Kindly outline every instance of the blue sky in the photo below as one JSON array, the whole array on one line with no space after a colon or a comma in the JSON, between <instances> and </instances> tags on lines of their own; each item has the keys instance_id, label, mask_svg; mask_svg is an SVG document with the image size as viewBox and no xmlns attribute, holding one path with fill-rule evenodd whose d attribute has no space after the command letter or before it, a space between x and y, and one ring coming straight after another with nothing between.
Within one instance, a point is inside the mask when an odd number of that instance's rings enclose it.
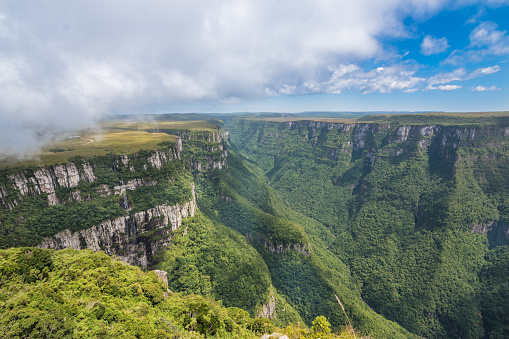
<instances>
[{"instance_id":1,"label":"blue sky","mask_svg":"<svg viewBox=\"0 0 509 339\"><path fill-rule=\"evenodd\" d=\"M424 17L412 17L411 13L401 21L403 36L396 37L392 36L377 38L383 49L393 55L385 56L374 55L370 58L350 58L351 64L357 65L365 73L383 67L393 67L398 66L415 71L410 77L423 79L414 85L400 90L381 87L377 90L357 87L353 84L348 84L338 93L330 93L326 90L307 93L283 94L265 97L245 98L228 102L201 101L181 102L169 105L153 106L153 110L162 110L194 112L268 111L297 112L317 110L328 111L466 111L476 111L509 110L509 63L509 6L505 3L480 3L445 6L442 10ZM397 77L395 81L404 81L405 77Z\"/></svg>"},{"instance_id":2,"label":"blue sky","mask_svg":"<svg viewBox=\"0 0 509 339\"><path fill-rule=\"evenodd\" d=\"M27 140L34 139L43 128L78 128L110 114L169 112L228 112L377 111L480 111L509 110L509 0L259 0L188 0L184 1L96 0L0 1L0 145L7 145L21 136Z\"/></svg>"}]
</instances>

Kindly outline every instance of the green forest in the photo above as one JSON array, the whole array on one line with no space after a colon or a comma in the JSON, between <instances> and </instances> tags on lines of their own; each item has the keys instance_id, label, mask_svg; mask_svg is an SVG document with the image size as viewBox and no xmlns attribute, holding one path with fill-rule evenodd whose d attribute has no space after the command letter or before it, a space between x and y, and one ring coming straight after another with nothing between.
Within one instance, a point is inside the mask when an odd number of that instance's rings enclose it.
<instances>
[{"instance_id":1,"label":"green forest","mask_svg":"<svg viewBox=\"0 0 509 339\"><path fill-rule=\"evenodd\" d=\"M171 134L182 141L182 150L172 159L153 166L154 149L139 151L125 164L121 153L68 159L80 169L89 163L96 179L71 188L57 186L56 195L61 203L48 206L48 193L21 195L13 184L13 175L23 172L29 184L38 166L1 169L0 249L0 308L4 337L190 337L259 337L265 333L284 333L291 338L364 337L379 338L509 338L509 284L509 165L508 122L505 117L492 116L417 115L365 116L351 123L298 120L273 121L251 116L199 116L208 121L209 130L186 130L165 121L161 128L151 127L155 132ZM121 234L130 243L144 243L143 252L150 252L145 272L104 254L67 249L59 251L32 248L61 231L79 232L107 221L166 206L181 206L193 200L195 191L197 208L175 231L162 234L159 220L148 220ZM159 143L157 150L175 154L176 142ZM168 292L153 270L162 270L168 273ZM121 192L114 188L130 181L140 183ZM82 199L73 199L77 188Z\"/></svg>"},{"instance_id":2,"label":"green forest","mask_svg":"<svg viewBox=\"0 0 509 339\"><path fill-rule=\"evenodd\" d=\"M153 271L147 272L99 252L95 253L90 250L79 251L70 249L58 251L24 247L0 251L0 333L3 338L207 338L258 338L265 333L282 332L293 338L352 338L357 335L350 328L337 335L331 332L330 325L324 317L317 317L309 328L299 325L277 328L268 318L251 318L249 313L237 307L226 307L210 298L194 294L173 293Z\"/></svg>"},{"instance_id":3,"label":"green forest","mask_svg":"<svg viewBox=\"0 0 509 339\"><path fill-rule=\"evenodd\" d=\"M349 267L352 282L364 301L378 313L420 336L431 338L503 338L509 335L507 310L495 306L507 300L508 285L503 280L507 278L502 262L507 248L507 184L509 180L506 123L503 119L487 118L473 118L467 126L464 118L454 125L454 118L419 116L397 116L375 123L352 126L350 130L336 124L319 124L305 121L289 123L235 119L229 125L232 140L249 159L260 166L266 174L268 183L292 209L311 218L332 232L328 250ZM426 136L421 126L447 120ZM400 133L405 128L411 130L403 141ZM490 298L497 294L497 302Z\"/></svg>"}]
</instances>

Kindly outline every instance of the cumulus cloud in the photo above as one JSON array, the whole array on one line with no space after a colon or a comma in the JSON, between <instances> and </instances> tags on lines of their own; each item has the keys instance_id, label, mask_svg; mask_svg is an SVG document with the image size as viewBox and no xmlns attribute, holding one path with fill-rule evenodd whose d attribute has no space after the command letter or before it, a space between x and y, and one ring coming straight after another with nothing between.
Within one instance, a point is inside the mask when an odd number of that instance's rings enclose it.
<instances>
[{"instance_id":1,"label":"cumulus cloud","mask_svg":"<svg viewBox=\"0 0 509 339\"><path fill-rule=\"evenodd\" d=\"M40 140L40 129L79 127L112 112L143 111L146 107L191 101L225 102L239 99L274 95L322 92L337 93L346 89L370 92L410 91L423 82L412 67L397 65L365 70L356 65L372 60L389 60L392 52L384 49L382 39L410 37L403 20L408 17L424 20L450 4L448 0L361 0L357 1L269 0L229 0L211 1L201 0L148 2L139 0L83 1L54 0L49 2L33 1L29 6L19 1L0 1L0 146L16 152L29 149L18 140ZM11 136L12 130L19 134L17 138Z\"/></svg>"},{"instance_id":2,"label":"cumulus cloud","mask_svg":"<svg viewBox=\"0 0 509 339\"><path fill-rule=\"evenodd\" d=\"M447 91L451 91L456 90L462 88L462 86L458 85L442 85L436 86L428 85L426 88L426 90L434 90Z\"/></svg>"},{"instance_id":3,"label":"cumulus cloud","mask_svg":"<svg viewBox=\"0 0 509 339\"><path fill-rule=\"evenodd\" d=\"M496 91L501 89L494 85L493 85L489 87L481 86L472 87L471 86L470 91L475 91L479 92L486 91Z\"/></svg>"},{"instance_id":4,"label":"cumulus cloud","mask_svg":"<svg viewBox=\"0 0 509 339\"><path fill-rule=\"evenodd\" d=\"M493 22L482 22L472 30L469 36L470 44L464 49L453 51L443 63L454 65L463 64L467 62L478 62L483 60L489 56L504 56L509 55L509 36L507 35L507 31L498 30L497 24Z\"/></svg>"},{"instance_id":5,"label":"cumulus cloud","mask_svg":"<svg viewBox=\"0 0 509 339\"><path fill-rule=\"evenodd\" d=\"M358 66L350 64L351 65L341 65L337 67L330 67L331 75L330 79L319 86L313 86L312 88L319 88L320 91L331 93L340 93L345 90L353 90L362 92L364 94L375 92L384 93L389 93L395 91L407 91L413 89L426 79L414 76L416 68L410 68L405 65L394 65L386 67L380 67L369 70L362 69Z\"/></svg>"},{"instance_id":6,"label":"cumulus cloud","mask_svg":"<svg viewBox=\"0 0 509 339\"><path fill-rule=\"evenodd\" d=\"M463 81L478 78L487 75L495 73L500 71L500 65L490 66L491 67L478 68L473 71L469 73L463 68L459 68L451 72L440 73L432 77L427 80L430 85L443 84L449 83L455 81Z\"/></svg>"},{"instance_id":7,"label":"cumulus cloud","mask_svg":"<svg viewBox=\"0 0 509 339\"><path fill-rule=\"evenodd\" d=\"M494 65L496 66L487 67L483 68L479 68L474 71L469 75L469 79L477 78L478 77L495 73L500 71L500 66L498 65Z\"/></svg>"},{"instance_id":8,"label":"cumulus cloud","mask_svg":"<svg viewBox=\"0 0 509 339\"><path fill-rule=\"evenodd\" d=\"M445 37L441 38L438 39L433 37L434 36L427 35L423 40L420 47L421 47L421 53L424 55L428 56L445 52L449 47L448 41Z\"/></svg>"}]
</instances>

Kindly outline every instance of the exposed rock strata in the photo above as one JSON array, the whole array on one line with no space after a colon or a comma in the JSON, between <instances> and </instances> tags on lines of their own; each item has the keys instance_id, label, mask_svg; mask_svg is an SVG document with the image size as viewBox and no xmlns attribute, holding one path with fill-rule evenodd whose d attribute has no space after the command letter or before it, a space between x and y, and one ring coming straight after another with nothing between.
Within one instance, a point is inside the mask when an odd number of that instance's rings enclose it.
<instances>
[{"instance_id":1,"label":"exposed rock strata","mask_svg":"<svg viewBox=\"0 0 509 339\"><path fill-rule=\"evenodd\" d=\"M227 168L227 151L225 150L222 154L220 158L221 159L214 159L212 158L213 157L205 156L205 161L192 160L190 161L190 165L191 169L201 171L203 171L211 169L223 169Z\"/></svg>"},{"instance_id":2,"label":"exposed rock strata","mask_svg":"<svg viewBox=\"0 0 509 339\"><path fill-rule=\"evenodd\" d=\"M495 227L497 226L497 223L492 221L491 222L481 223L473 225L469 225L469 230L470 228L471 233L475 234L478 233L485 235Z\"/></svg>"},{"instance_id":3,"label":"exposed rock strata","mask_svg":"<svg viewBox=\"0 0 509 339\"><path fill-rule=\"evenodd\" d=\"M224 148L223 141L229 139L229 131L217 131L211 132L195 133L185 130L180 130L152 129L146 131L152 133L164 133L175 134L179 136L178 140L180 141L180 147L182 150L182 140L188 141L197 140L203 140L213 145L203 145L203 151L210 153L214 152L221 153L214 156L210 155L203 155L203 159L189 159L189 165L191 169L199 171L205 171L211 169L223 169L227 167L227 152ZM155 158L153 163L157 164L157 160ZM155 168L161 168L156 165Z\"/></svg>"},{"instance_id":4,"label":"exposed rock strata","mask_svg":"<svg viewBox=\"0 0 509 339\"><path fill-rule=\"evenodd\" d=\"M60 202L56 195L56 189L59 187L73 188L78 187L80 183L93 182L96 178L90 165L86 162L81 165L82 170L81 174L77 166L73 163L49 166L45 167L41 166L32 171L28 170L8 176L12 183L13 188L18 191L21 196L26 195L35 196L44 193L48 194L48 204L51 205L59 204Z\"/></svg>"},{"instance_id":5,"label":"exposed rock strata","mask_svg":"<svg viewBox=\"0 0 509 339\"><path fill-rule=\"evenodd\" d=\"M374 165L379 156L410 156L416 152L428 152L433 155L435 161L446 163L446 167L453 169L455 163L458 159L457 150L459 146L469 144L474 146L478 143L482 144L485 137L506 137L509 133L509 128L497 126L455 126L433 125L400 125L392 126L388 123L337 123L302 120L290 122L254 121L245 121L238 132L247 135L258 135L258 142L267 138L274 140L297 133L301 136L306 135L313 146L322 147L325 151L324 155L327 159L336 160L343 154L350 154L354 160L365 156L367 164ZM340 137L338 142L334 145L329 144L325 147L322 143L327 141L328 135L331 131L336 131Z\"/></svg>"},{"instance_id":6,"label":"exposed rock strata","mask_svg":"<svg viewBox=\"0 0 509 339\"><path fill-rule=\"evenodd\" d=\"M78 165L74 163L70 162L69 163L49 166L40 166L33 170L25 170L7 176L11 182L13 188L17 191L20 198L27 195L34 197L43 193L47 194L48 204L53 205L62 203L57 197L56 192L59 187L72 188L77 188L80 184L94 182L97 180L93 167L87 162ZM133 161L142 161L146 163L145 170L149 166L159 169L167 162L181 159L182 144L182 140L177 138L175 147L153 150L148 156L142 157L137 153L129 155L123 155L113 162L112 169L115 171L126 168L133 172L135 171L132 165ZM9 194L4 190L1 197L4 208L13 208L12 203L9 199L3 199ZM140 178L136 183L130 180L125 189L134 189L142 185ZM81 201L81 198L74 192L71 200L77 201ZM108 195L112 193L109 190L99 194ZM114 187L115 192L124 190Z\"/></svg>"},{"instance_id":7,"label":"exposed rock strata","mask_svg":"<svg viewBox=\"0 0 509 339\"><path fill-rule=\"evenodd\" d=\"M165 285L167 289L168 287L168 282L167 273L166 271L158 270L154 270L154 271L157 275L160 281L161 279Z\"/></svg>"},{"instance_id":8,"label":"exposed rock strata","mask_svg":"<svg viewBox=\"0 0 509 339\"><path fill-rule=\"evenodd\" d=\"M311 251L311 244L289 243L283 244L279 244L265 238L259 235L259 239L263 246L267 248L271 253L279 254L287 252L291 250L298 252L306 256L309 256Z\"/></svg>"},{"instance_id":9,"label":"exposed rock strata","mask_svg":"<svg viewBox=\"0 0 509 339\"><path fill-rule=\"evenodd\" d=\"M276 317L276 299L275 294L271 291L270 295L269 296L269 300L267 304L263 304L261 309L258 313L258 317L262 317L270 319L272 319Z\"/></svg>"},{"instance_id":10,"label":"exposed rock strata","mask_svg":"<svg viewBox=\"0 0 509 339\"><path fill-rule=\"evenodd\" d=\"M141 267L146 268L152 261L156 252L161 248L169 245L171 233L181 227L183 218L194 216L196 208L196 200L194 184L192 190L192 200L181 205L160 205L148 210L106 221L94 227L72 233L68 229L48 238L45 238L39 247L44 248L61 249L65 248L101 250L110 255L116 255L122 260Z\"/></svg>"},{"instance_id":11,"label":"exposed rock strata","mask_svg":"<svg viewBox=\"0 0 509 339\"><path fill-rule=\"evenodd\" d=\"M128 170L132 172L136 172L133 163L142 161L145 162L144 169L147 169L149 164L153 168L160 169L165 163L181 159L182 145L182 140L177 137L175 146L165 149L158 149L151 151L151 154L147 157L143 157L136 153L128 155L121 155L113 164L113 171L124 170Z\"/></svg>"}]
</instances>

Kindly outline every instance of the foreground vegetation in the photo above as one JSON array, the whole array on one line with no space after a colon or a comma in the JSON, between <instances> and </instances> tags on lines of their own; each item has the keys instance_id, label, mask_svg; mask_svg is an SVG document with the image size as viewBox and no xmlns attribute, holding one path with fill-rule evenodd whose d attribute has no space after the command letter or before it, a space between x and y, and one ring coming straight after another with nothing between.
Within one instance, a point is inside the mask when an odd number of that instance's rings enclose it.
<instances>
[{"instance_id":1,"label":"foreground vegetation","mask_svg":"<svg viewBox=\"0 0 509 339\"><path fill-rule=\"evenodd\" d=\"M453 114L379 115L375 123L320 119L320 123L286 117L230 117L226 120L234 143L218 142L208 129L221 123L181 122L179 126L168 124L150 131L180 136L184 143L180 159L166 163L159 169L143 165L151 150L139 150L140 157L132 159L133 169L111 166L122 163L118 154L71 158L77 165L85 161L92 165L98 181L79 184L83 201L71 201L71 190L59 189L56 194L65 205L47 206L46 196L25 196L17 208L0 212L0 247L34 245L62 229L79 230L117 216L142 211L164 203L172 204L189 201L194 183L199 207L194 217L185 219L181 228L168 237L170 245L155 257L150 267L167 271L171 295L153 293L166 290L152 273L145 273L97 253L68 251L52 252L24 248L3 251L0 308L10 331L8 336L28 336L27 331L49 331L70 336L103 335L182 337L258 337L265 332L285 334L292 338L319 338L370 335L376 338L412 338L412 333L429 338L503 338L509 336L507 320L509 249L506 233L509 229L509 145L506 131L509 125L504 114L459 116ZM119 183L141 178L148 184L126 192L125 197L100 195L105 184L111 191ZM117 132L142 132L148 125L115 122ZM33 312L52 324L69 324L50 330L29 317ZM223 146L228 148L227 168L210 166L223 160ZM75 267L71 277L54 269L66 266ZM7 187L7 175L16 169L4 169L0 183ZM155 145L159 150L175 145L169 140ZM40 263L52 262L39 267L29 260L35 255ZM116 268L131 273L116 279ZM48 311L62 305L63 315ZM350 321L359 332L349 334ZM434 134L421 134L429 125ZM178 129L187 124L194 131ZM129 286L141 286L135 294ZM84 278L77 286L69 282ZM130 209L121 207L127 199Z\"/></svg>"},{"instance_id":2,"label":"foreground vegetation","mask_svg":"<svg viewBox=\"0 0 509 339\"><path fill-rule=\"evenodd\" d=\"M288 334L290 338L339 338L330 332L330 325L323 316L317 318L310 329L297 325L277 330L269 319L262 318L251 318L247 312L235 307L226 308L212 299L194 295L185 295L170 292L154 272L143 272L138 268L111 258L100 252L96 253L89 250L80 251L68 249L60 251L46 250L34 248L15 248L7 250L0 250L0 337L5 338L173 338L257 338L266 333L280 332ZM353 336L353 332L345 328L344 333Z\"/></svg>"}]
</instances>

